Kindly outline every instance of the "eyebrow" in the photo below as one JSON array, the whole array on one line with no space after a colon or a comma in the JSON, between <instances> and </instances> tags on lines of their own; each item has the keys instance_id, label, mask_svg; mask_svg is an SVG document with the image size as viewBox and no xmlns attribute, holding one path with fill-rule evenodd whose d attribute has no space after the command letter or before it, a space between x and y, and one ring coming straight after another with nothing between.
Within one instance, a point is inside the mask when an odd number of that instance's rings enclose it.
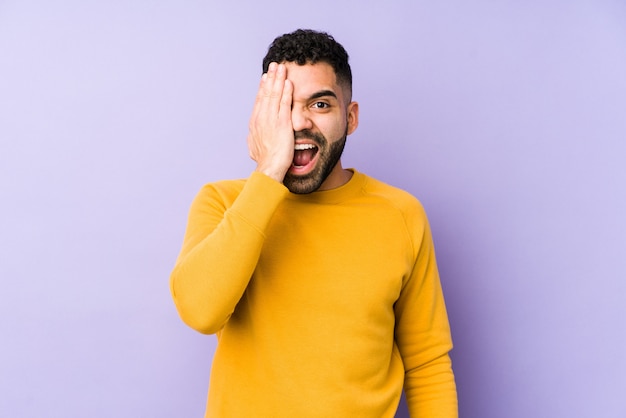
<instances>
[{"instance_id":1,"label":"eyebrow","mask_svg":"<svg viewBox=\"0 0 626 418\"><path fill-rule=\"evenodd\" d=\"M331 96L338 100L338 98L334 91L328 90L322 90L313 94L309 97L309 100L314 100L323 97Z\"/></svg>"}]
</instances>

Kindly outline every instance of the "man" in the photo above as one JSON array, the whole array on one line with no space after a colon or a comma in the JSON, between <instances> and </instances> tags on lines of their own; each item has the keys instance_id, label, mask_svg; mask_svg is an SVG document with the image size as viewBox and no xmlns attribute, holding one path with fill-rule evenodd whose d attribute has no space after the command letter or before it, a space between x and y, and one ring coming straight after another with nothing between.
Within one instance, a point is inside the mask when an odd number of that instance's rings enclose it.
<instances>
[{"instance_id":1,"label":"man","mask_svg":"<svg viewBox=\"0 0 626 418\"><path fill-rule=\"evenodd\" d=\"M343 169L340 159L347 136L358 127L359 106L352 99L352 78L346 50L328 34L299 29L274 40L263 62L263 74L250 122L248 147L257 169L246 180L222 181L204 186L192 204L183 247L171 276L171 289L179 314L189 326L206 334L216 333L218 340L210 378L206 417L394 417L403 387L412 417L457 417L456 386L448 354L452 345L428 222L420 203L407 193L351 169Z\"/></svg>"}]
</instances>

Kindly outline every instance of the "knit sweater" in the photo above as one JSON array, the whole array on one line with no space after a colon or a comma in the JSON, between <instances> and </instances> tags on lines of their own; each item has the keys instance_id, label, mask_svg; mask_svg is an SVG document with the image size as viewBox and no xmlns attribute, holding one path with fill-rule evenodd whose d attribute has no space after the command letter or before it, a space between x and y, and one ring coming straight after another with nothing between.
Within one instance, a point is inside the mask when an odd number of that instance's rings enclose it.
<instances>
[{"instance_id":1,"label":"knit sweater","mask_svg":"<svg viewBox=\"0 0 626 418\"><path fill-rule=\"evenodd\" d=\"M453 347L428 222L422 206L412 195L353 170L352 180L339 188L302 195L291 194L281 183L255 172L246 180L222 181L204 186L191 206L183 247L170 278L171 291L182 321L202 333L217 334L218 341L211 372L206 417L228 418L251 417L393 417L404 385L411 417L457 417L457 404L455 384L448 352Z\"/></svg>"}]
</instances>

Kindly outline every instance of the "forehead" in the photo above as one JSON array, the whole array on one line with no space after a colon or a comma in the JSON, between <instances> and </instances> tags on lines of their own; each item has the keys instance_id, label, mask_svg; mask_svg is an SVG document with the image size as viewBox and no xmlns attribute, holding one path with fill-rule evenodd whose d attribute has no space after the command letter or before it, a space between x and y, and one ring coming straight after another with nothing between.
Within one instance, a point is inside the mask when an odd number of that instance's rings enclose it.
<instances>
[{"instance_id":1,"label":"forehead","mask_svg":"<svg viewBox=\"0 0 626 418\"><path fill-rule=\"evenodd\" d=\"M296 100L308 97L320 91L327 90L333 91L339 97L342 92L340 87L337 83L337 78L332 66L324 62L320 62L313 64L308 64L300 65L288 61L285 65L287 69L287 78L293 83L294 89L294 98Z\"/></svg>"}]
</instances>

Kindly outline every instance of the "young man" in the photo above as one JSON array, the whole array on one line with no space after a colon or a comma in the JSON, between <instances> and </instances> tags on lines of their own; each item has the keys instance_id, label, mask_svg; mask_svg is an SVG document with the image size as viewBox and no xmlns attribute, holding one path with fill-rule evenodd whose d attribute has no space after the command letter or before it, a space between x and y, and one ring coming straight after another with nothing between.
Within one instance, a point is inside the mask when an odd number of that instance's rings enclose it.
<instances>
[{"instance_id":1,"label":"young man","mask_svg":"<svg viewBox=\"0 0 626 418\"><path fill-rule=\"evenodd\" d=\"M320 32L299 30L275 39L263 61L263 74L250 122L249 151L258 166L248 179L217 182L204 187L193 202L182 249L171 276L171 290L180 316L190 327L207 334L217 333L218 342L212 366L206 417L242 417L394 417L404 387L412 417L457 417L456 387L448 353L452 345L430 231L423 208L414 197L352 169L343 169L340 159L347 136L357 128L359 107L352 99L352 78L346 50L330 36Z\"/></svg>"}]
</instances>

